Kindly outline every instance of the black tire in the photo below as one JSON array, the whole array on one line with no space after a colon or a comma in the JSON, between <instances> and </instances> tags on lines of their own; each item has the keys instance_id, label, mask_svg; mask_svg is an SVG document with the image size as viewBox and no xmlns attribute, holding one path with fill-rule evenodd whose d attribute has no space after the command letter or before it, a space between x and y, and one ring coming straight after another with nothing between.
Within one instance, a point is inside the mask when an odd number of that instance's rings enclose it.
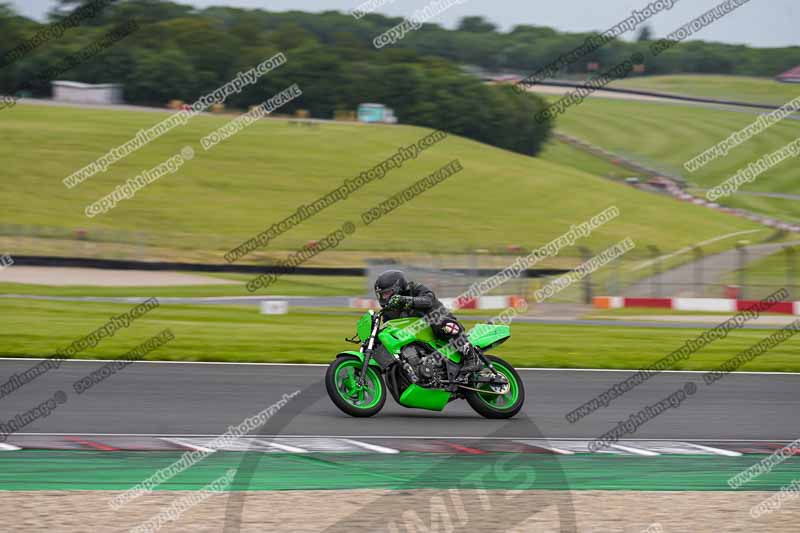
<instances>
[{"instance_id":1,"label":"black tire","mask_svg":"<svg viewBox=\"0 0 800 533\"><path fill-rule=\"evenodd\" d=\"M327 392L333 403L343 412L354 417L370 417L379 412L385 404L387 393L387 387L380 372L373 367L369 367L368 374L372 384L379 383L379 389L376 394L377 398L373 398L364 408L353 404L354 399L346 400L347 392L338 388L337 383L337 375L341 370L345 370L344 366L355 369L360 369L361 362L357 357L350 355L338 357L330 364L326 372L325 381Z\"/></svg>"},{"instance_id":2,"label":"black tire","mask_svg":"<svg viewBox=\"0 0 800 533\"><path fill-rule=\"evenodd\" d=\"M481 393L473 391L466 391L465 396L468 403L474 410L485 418L494 419L504 419L511 418L519 412L524 405L525 397L525 392L524 385L517 371L508 363L499 357L489 355L485 356L492 362L496 369L508 377L512 387L516 386L516 394L511 396L513 400L509 405L497 406L493 406L490 400L496 398L494 395L482 395ZM496 400L498 401L508 396L508 394ZM512 377L515 383L511 382Z\"/></svg>"}]
</instances>

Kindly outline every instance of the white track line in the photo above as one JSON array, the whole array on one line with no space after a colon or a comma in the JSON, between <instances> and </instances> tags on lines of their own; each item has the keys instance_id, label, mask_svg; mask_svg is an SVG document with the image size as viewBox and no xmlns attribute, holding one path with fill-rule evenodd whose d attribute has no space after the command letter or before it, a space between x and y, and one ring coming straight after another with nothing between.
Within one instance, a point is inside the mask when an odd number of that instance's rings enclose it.
<instances>
[{"instance_id":1,"label":"white track line","mask_svg":"<svg viewBox=\"0 0 800 533\"><path fill-rule=\"evenodd\" d=\"M374 452L386 454L396 454L400 453L399 450L372 444L350 439L339 439L341 440L355 446L361 447Z\"/></svg>"},{"instance_id":2,"label":"white track line","mask_svg":"<svg viewBox=\"0 0 800 533\"><path fill-rule=\"evenodd\" d=\"M217 450L185 442L183 440L175 438L168 438L162 437L161 440L187 448L196 451L211 453L216 452Z\"/></svg>"},{"instance_id":3,"label":"white track line","mask_svg":"<svg viewBox=\"0 0 800 533\"><path fill-rule=\"evenodd\" d=\"M5 443L0 443L0 450L5 451L14 451L21 450L21 448L16 446Z\"/></svg>"},{"instance_id":4,"label":"white track line","mask_svg":"<svg viewBox=\"0 0 800 533\"><path fill-rule=\"evenodd\" d=\"M742 453L730 450L726 450L707 446L691 443L686 443L701 450L709 452L713 454L718 455L733 457L738 457L743 455Z\"/></svg>"},{"instance_id":5,"label":"white track line","mask_svg":"<svg viewBox=\"0 0 800 533\"><path fill-rule=\"evenodd\" d=\"M636 455L651 457L661 455L660 453L649 450L630 447L618 444L610 444L610 447Z\"/></svg>"},{"instance_id":6,"label":"white track line","mask_svg":"<svg viewBox=\"0 0 800 533\"><path fill-rule=\"evenodd\" d=\"M528 446L536 447L552 451L558 454L567 455L574 455L575 452L543 444L541 444L537 441L529 440L531 441L521 440L515 440L514 442L520 443L524 444Z\"/></svg>"},{"instance_id":7,"label":"white track line","mask_svg":"<svg viewBox=\"0 0 800 533\"><path fill-rule=\"evenodd\" d=\"M267 441L259 439L254 439L254 441L264 445L278 449L286 452L295 453L309 453L309 451L305 449L293 446L282 444L276 443L271 441Z\"/></svg>"},{"instance_id":8,"label":"white track line","mask_svg":"<svg viewBox=\"0 0 800 533\"><path fill-rule=\"evenodd\" d=\"M300 367L328 367L328 364L309 363L305 364L289 363L267 363L241 362L165 361L142 360L135 363L140 364L182 364L215 365L289 366ZM621 372L626 373L637 372L642 369L604 369L570 368L528 367L514 367L519 371L542 371L565 372ZM737 371L732 374L737 375L793 375L800 376L800 372L761 372ZM659 373L705 374L709 370L663 370ZM97 362L106 363L115 359L69 359L61 362ZM5 360L13 360L42 361L49 358L24 358L0 357L0 363Z\"/></svg>"}]
</instances>

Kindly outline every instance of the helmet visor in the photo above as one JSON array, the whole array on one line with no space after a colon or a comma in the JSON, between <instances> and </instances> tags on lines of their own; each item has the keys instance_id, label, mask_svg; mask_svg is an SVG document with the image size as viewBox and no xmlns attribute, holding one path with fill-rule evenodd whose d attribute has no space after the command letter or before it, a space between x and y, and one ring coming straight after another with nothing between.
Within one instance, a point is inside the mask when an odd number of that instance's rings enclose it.
<instances>
[{"instance_id":1,"label":"helmet visor","mask_svg":"<svg viewBox=\"0 0 800 533\"><path fill-rule=\"evenodd\" d=\"M388 302L389 299L396 294L396 289L394 288L388 288L390 289L383 290L379 292L379 299L383 302Z\"/></svg>"}]
</instances>

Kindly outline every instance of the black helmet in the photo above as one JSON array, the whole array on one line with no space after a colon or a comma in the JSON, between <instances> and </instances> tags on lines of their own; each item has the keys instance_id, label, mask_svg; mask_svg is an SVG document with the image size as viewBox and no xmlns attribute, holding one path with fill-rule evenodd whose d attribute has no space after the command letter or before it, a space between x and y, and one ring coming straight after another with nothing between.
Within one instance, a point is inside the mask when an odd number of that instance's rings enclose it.
<instances>
[{"instance_id":1,"label":"black helmet","mask_svg":"<svg viewBox=\"0 0 800 533\"><path fill-rule=\"evenodd\" d=\"M386 306L391 297L398 294L403 294L407 288L407 282L403 272L398 270L389 270L382 273L377 279L375 283L374 290L379 302L382 307Z\"/></svg>"}]
</instances>

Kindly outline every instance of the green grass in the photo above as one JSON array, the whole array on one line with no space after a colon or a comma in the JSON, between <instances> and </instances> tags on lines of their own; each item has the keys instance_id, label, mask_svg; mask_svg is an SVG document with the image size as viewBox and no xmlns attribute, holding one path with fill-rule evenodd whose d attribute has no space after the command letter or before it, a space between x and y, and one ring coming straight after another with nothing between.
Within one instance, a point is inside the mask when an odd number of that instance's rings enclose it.
<instances>
[{"instance_id":1,"label":"green grass","mask_svg":"<svg viewBox=\"0 0 800 533\"><path fill-rule=\"evenodd\" d=\"M145 243L165 250L216 250L221 261L223 253L342 182L381 161L402 145L410 144L429 132L425 128L331 123L313 129L289 127L283 120L263 120L204 153L198 139L228 121L231 117L198 117L69 191L61 182L63 178L167 115L21 105L2 116L6 142L0 143L0 159L14 161L13 175L0 181L0 224L42 225L65 231L86 228L91 239L102 231L136 231ZM361 213L453 159L459 158L465 170L367 227L362 225L335 250L380 252L413 251L459 252L479 247L497 249L512 243L528 248L545 243L612 204L618 206L623 215L599 230L585 243L597 249L631 236L639 245L657 244L664 250L677 249L702 239L758 226L744 220L642 192L582 172L566 165L579 158L578 167L606 172L607 166L563 148L554 148L550 158L561 163L523 156L452 136L378 182L372 183L271 242L268 251L297 249L312 239L319 239L348 220L358 222ZM165 176L106 214L88 220L83 209L134 175L167 159L188 144L194 146L198 155L176 174Z\"/></svg>"},{"instance_id":2,"label":"green grass","mask_svg":"<svg viewBox=\"0 0 800 533\"><path fill-rule=\"evenodd\" d=\"M165 328L171 328L175 336L174 341L147 356L154 359L176 360L327 363L339 351L353 348L341 340L354 332L357 317L332 315L313 310L285 315L261 316L255 308L226 306L172 306L164 305L134 322L130 327L84 352L78 357L107 359L117 357ZM581 368L639 368L652 363L701 333L698 329L671 329L588 326L557 326L519 323L512 326L512 339L494 351L517 366ZM128 310L128 305L7 300L0 309L0 318L4 326L0 334L0 356L47 356L104 324L110 315ZM706 347L689 359L677 363L673 368L697 370L711 369L768 335L767 331L740 330ZM797 357L800 341L793 339L744 366L742 370L781 371L800 371L800 361Z\"/></svg>"},{"instance_id":3,"label":"green grass","mask_svg":"<svg viewBox=\"0 0 800 533\"><path fill-rule=\"evenodd\" d=\"M724 204L731 207L745 209L756 212L767 213L780 214L782 219L789 222L800 223L800 199L793 199L768 197L737 194L725 199ZM795 186L794 193L800 194L800 186Z\"/></svg>"},{"instance_id":4,"label":"green grass","mask_svg":"<svg viewBox=\"0 0 800 533\"><path fill-rule=\"evenodd\" d=\"M620 166L613 164L607 160L577 148L567 143L557 140L552 140L546 144L544 149L539 156L542 160L574 168L581 171L594 176L598 176L615 179L622 179L632 175L631 171L627 170Z\"/></svg>"},{"instance_id":5,"label":"green grass","mask_svg":"<svg viewBox=\"0 0 800 533\"><path fill-rule=\"evenodd\" d=\"M683 175L689 183L704 188L716 186L761 157L782 147L800 136L797 121L787 120L777 124L730 151L726 157L722 157L690 174L683 167L684 163L757 119L756 113L706 109L690 106L651 102L623 101L595 98L570 108L557 118L557 127L564 132L663 171L670 171ZM742 191L798 193L797 176L798 160L788 160L768 170L752 183L741 187ZM754 210L788 219L798 217L797 202L785 202L739 195L732 200L722 199L720 203L731 205L745 203Z\"/></svg>"},{"instance_id":6,"label":"green grass","mask_svg":"<svg viewBox=\"0 0 800 533\"><path fill-rule=\"evenodd\" d=\"M610 87L654 91L689 96L765 104L782 105L795 98L800 96L800 86L793 84L780 83L771 78L762 78L738 76L710 75L671 75L667 76L651 76L630 78L613 82Z\"/></svg>"},{"instance_id":7,"label":"green grass","mask_svg":"<svg viewBox=\"0 0 800 533\"><path fill-rule=\"evenodd\" d=\"M228 279L242 280L242 285L205 285L183 286L145 287L67 286L9 283L0 283L0 294L17 294L55 296L151 297L213 297L250 295L244 289L244 282L255 277L244 275L224 275ZM280 295L285 296L360 296L366 293L366 280L361 277L333 276L296 276L289 275L280 277L268 290L259 292L260 296Z\"/></svg>"}]
</instances>

